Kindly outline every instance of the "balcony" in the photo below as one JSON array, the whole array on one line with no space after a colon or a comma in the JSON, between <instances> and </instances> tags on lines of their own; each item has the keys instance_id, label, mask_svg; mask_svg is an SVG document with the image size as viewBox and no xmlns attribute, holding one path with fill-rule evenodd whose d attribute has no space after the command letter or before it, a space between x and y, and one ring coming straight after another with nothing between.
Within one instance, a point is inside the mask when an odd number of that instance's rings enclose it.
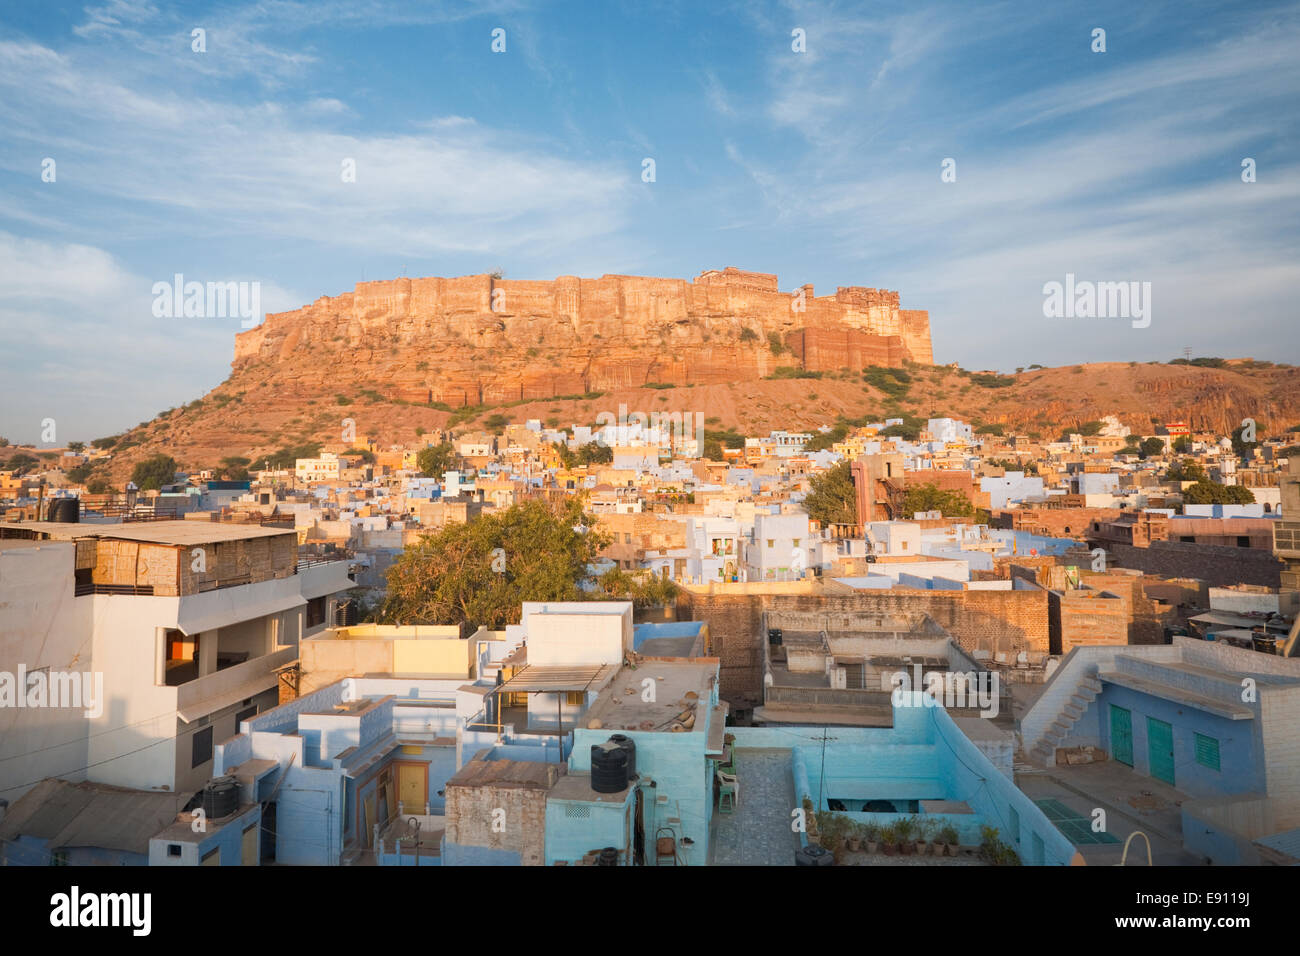
<instances>
[{"instance_id":1,"label":"balcony","mask_svg":"<svg viewBox=\"0 0 1300 956\"><path fill-rule=\"evenodd\" d=\"M188 723L199 717L276 687L278 679L276 671L297 658L297 647L289 647L215 672L177 686L177 708L182 719Z\"/></svg>"}]
</instances>

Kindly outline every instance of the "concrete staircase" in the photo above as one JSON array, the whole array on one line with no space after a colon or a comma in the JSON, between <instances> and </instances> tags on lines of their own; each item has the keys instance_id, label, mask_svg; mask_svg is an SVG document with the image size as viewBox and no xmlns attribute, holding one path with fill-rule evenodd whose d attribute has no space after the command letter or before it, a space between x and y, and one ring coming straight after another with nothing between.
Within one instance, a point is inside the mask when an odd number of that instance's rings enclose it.
<instances>
[{"instance_id":1,"label":"concrete staircase","mask_svg":"<svg viewBox=\"0 0 1300 956\"><path fill-rule=\"evenodd\" d=\"M1068 738L1076 722L1083 717L1089 706L1102 693L1102 685L1095 676L1084 676L1079 681L1074 690L1064 703L1060 712L1031 749L1030 755L1036 762L1050 767L1054 765L1056 749Z\"/></svg>"}]
</instances>

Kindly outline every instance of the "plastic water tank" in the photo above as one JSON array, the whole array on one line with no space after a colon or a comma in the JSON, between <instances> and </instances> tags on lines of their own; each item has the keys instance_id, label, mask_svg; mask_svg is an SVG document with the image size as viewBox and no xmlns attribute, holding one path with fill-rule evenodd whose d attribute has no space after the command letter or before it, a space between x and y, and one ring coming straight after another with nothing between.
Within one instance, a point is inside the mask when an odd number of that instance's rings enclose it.
<instances>
[{"instance_id":1,"label":"plastic water tank","mask_svg":"<svg viewBox=\"0 0 1300 956\"><path fill-rule=\"evenodd\" d=\"M627 752L627 775L629 779L633 779L637 777L636 761L636 746L634 740L623 734L614 734L608 740L618 746Z\"/></svg>"},{"instance_id":2,"label":"plastic water tank","mask_svg":"<svg viewBox=\"0 0 1300 956\"><path fill-rule=\"evenodd\" d=\"M596 793L619 793L628 787L628 751L611 742L591 746L591 786Z\"/></svg>"},{"instance_id":3,"label":"plastic water tank","mask_svg":"<svg viewBox=\"0 0 1300 956\"><path fill-rule=\"evenodd\" d=\"M233 776L223 776L211 780L205 787L203 793L203 808L205 817L210 820L218 819L231 815L239 808L239 784Z\"/></svg>"},{"instance_id":4,"label":"plastic water tank","mask_svg":"<svg viewBox=\"0 0 1300 956\"><path fill-rule=\"evenodd\" d=\"M72 497L61 497L50 500L46 519L51 522L78 523L80 515L80 502L78 498Z\"/></svg>"}]
</instances>

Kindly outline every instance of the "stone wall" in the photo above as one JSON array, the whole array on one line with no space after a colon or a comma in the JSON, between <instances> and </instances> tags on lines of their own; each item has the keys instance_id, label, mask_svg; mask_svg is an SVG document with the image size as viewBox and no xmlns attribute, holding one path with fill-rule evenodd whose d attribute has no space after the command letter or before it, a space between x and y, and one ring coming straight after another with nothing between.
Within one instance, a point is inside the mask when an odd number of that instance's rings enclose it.
<instances>
[{"instance_id":1,"label":"stone wall","mask_svg":"<svg viewBox=\"0 0 1300 956\"><path fill-rule=\"evenodd\" d=\"M1148 547L1135 547L1114 543L1108 549L1112 561L1121 567L1138 569L1150 574L1173 578L1196 578L1204 581L1211 587L1224 587L1236 584L1250 584L1276 588L1280 586L1283 563L1269 551L1253 548L1239 548L1164 541L1155 541Z\"/></svg>"},{"instance_id":2,"label":"stone wall","mask_svg":"<svg viewBox=\"0 0 1300 956\"><path fill-rule=\"evenodd\" d=\"M714 652L720 656L720 695L737 707L762 701L763 617L764 610L904 616L926 614L947 631L966 653L981 650L1013 656L1021 651L1045 653L1049 651L1048 603L1046 591L958 591L942 592L896 589L888 591L830 596L815 594L710 594L687 590L679 602L679 617L708 621Z\"/></svg>"}]
</instances>

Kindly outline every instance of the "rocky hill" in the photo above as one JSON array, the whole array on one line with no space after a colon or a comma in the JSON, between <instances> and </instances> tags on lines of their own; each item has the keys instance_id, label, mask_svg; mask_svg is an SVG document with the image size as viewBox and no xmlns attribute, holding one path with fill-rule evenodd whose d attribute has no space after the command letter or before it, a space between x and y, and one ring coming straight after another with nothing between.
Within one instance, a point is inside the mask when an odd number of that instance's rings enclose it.
<instances>
[{"instance_id":1,"label":"rocky hill","mask_svg":"<svg viewBox=\"0 0 1300 956\"><path fill-rule=\"evenodd\" d=\"M710 428L758 434L774 429L811 429L846 417L949 416L1049 438L1084 422L1115 414L1135 431L1149 433L1159 421L1186 420L1196 429L1226 434L1248 416L1258 420L1261 435L1279 434L1300 421L1300 369L1247 360L1233 360L1220 367L1123 362L1036 369L1006 376L931 365L928 313L900 310L898 293L845 287L821 298L809 287L782 294L775 276L729 270L702 273L695 281L619 276L539 282L506 281L489 276L395 280L357 285L355 291L270 317L261 325L237 336L231 376L210 394L121 434L107 478L120 485L138 459L162 451L187 468L213 467L228 455L259 460L278 449L315 442L332 451L366 443L415 443L432 430L481 428L489 419L591 425L602 412L702 412ZM346 420L355 424L355 442L345 439Z\"/></svg>"}]
</instances>

